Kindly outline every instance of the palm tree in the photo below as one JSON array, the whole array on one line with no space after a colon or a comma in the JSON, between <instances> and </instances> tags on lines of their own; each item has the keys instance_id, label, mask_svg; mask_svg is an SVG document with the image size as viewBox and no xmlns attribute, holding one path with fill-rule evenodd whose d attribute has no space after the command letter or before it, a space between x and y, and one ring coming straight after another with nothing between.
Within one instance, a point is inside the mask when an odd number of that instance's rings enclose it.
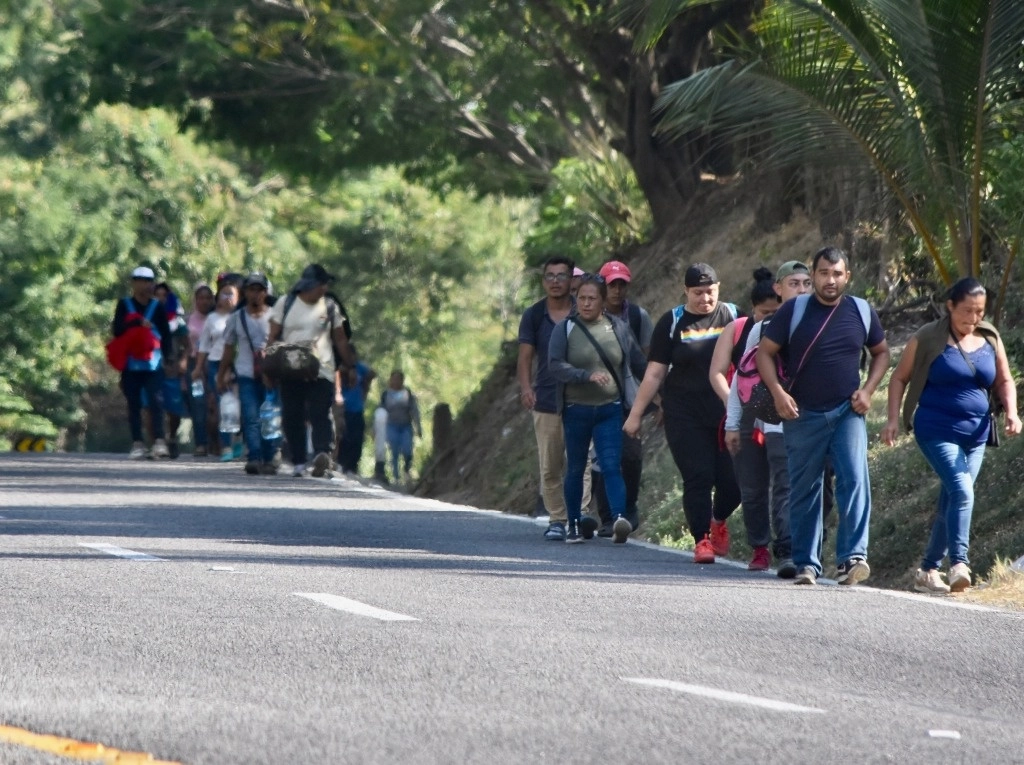
<instances>
[{"instance_id":1,"label":"palm tree","mask_svg":"<svg viewBox=\"0 0 1024 765\"><path fill-rule=\"evenodd\" d=\"M1020 196L1021 178L1002 171L1007 151L1016 150L1020 168L1024 119L1024 3L1019 0L766 0L751 29L736 31L727 60L666 87L656 104L658 131L673 138L700 131L745 148L752 160L773 166L809 165L867 169L879 179L919 238L945 284L952 282L952 273L980 275L983 239L1013 256L1020 245L1024 214L1006 201ZM641 45L652 46L673 19L700 6L721 4L729 0L650 0L632 4Z\"/></svg>"}]
</instances>

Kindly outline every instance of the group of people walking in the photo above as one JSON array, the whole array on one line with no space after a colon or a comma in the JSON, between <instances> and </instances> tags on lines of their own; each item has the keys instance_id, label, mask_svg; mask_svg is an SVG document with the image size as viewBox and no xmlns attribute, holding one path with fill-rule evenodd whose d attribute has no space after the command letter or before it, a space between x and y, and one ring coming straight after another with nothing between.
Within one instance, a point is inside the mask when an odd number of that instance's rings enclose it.
<instances>
[{"instance_id":1,"label":"group of people walking","mask_svg":"<svg viewBox=\"0 0 1024 765\"><path fill-rule=\"evenodd\" d=\"M836 247L824 247L808 264L798 260L755 272L749 312L719 299L719 280L712 266L697 262L684 271L684 303L664 313L652 327L648 314L624 299L632 274L620 260L605 264L597 275L582 273L569 258L552 257L541 267L545 297L525 311L520 322L517 377L523 406L532 413L539 457L541 495L550 516L545 539L575 544L599 534L623 543L640 521L636 504L642 451L639 440L644 416L653 412L665 428L666 440L682 479L684 515L695 541L694 562L706 564L730 553L729 516L741 506L752 570L768 570L774 557L777 575L807 586L821 577L825 518L835 500L838 518L835 542L839 584L854 585L869 578L868 539L871 506L866 418L872 396L889 370L890 352L878 315L866 301L847 293L851 272L846 254ZM888 385L888 421L880 437L892 445L899 430L900 413L941 482L936 518L914 587L923 592L959 591L971 585L968 551L974 485L988 441L1000 433L994 412L1003 410L1005 434L1021 433L1015 390L1004 347L995 328L983 321L986 289L975 279L963 279L950 289L946 315L922 328L908 343ZM588 458L606 496L600 522L588 514ZM760 389L761 410L746 402L736 373L743 361ZM947 583L939 572L947 555L950 566Z\"/></svg>"},{"instance_id":2,"label":"group of people walking","mask_svg":"<svg viewBox=\"0 0 1024 765\"><path fill-rule=\"evenodd\" d=\"M183 416L191 415L195 457L217 456L225 462L244 457L246 474L277 474L283 446L291 460L293 476L325 476L335 465L346 473L357 473L365 437L365 404L376 373L356 356L346 312L329 290L334 277L318 264L307 266L288 293L275 301L265 274L219 274L215 288L202 282L193 289L191 312L187 314L166 282L157 285L154 270L142 265L131 274L131 294L118 302L112 327L114 339L108 346L108 356L121 372L121 387L126 399L132 440L130 459L175 458L179 456L178 431ZM391 449L394 481L408 480L412 457L412 432L422 436L417 398L405 387L401 371L393 372L378 408L384 415L387 442ZM241 439L219 424L222 396L237 396ZM334 406L343 407L341 439L335 440ZM386 481L385 458L378 451L374 477ZM147 451L143 425L143 411L147 412L152 445ZM299 357L305 366L293 370L288 362ZM267 413L275 421L267 428ZM273 371L272 361L281 361Z\"/></svg>"}]
</instances>

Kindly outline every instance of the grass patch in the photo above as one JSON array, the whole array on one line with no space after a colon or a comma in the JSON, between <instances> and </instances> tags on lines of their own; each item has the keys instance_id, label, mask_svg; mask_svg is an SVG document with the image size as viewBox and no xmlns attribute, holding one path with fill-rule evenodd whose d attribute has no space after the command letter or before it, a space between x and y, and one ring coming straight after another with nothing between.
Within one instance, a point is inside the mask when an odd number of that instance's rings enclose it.
<instances>
[{"instance_id":1,"label":"grass patch","mask_svg":"<svg viewBox=\"0 0 1024 765\"><path fill-rule=\"evenodd\" d=\"M998 558L989 571L988 577L984 581L977 583L975 587L967 591L960 597L970 602L1012 608L1018 610L1024 610L1024 573L1012 567L1011 562L1004 558Z\"/></svg>"}]
</instances>

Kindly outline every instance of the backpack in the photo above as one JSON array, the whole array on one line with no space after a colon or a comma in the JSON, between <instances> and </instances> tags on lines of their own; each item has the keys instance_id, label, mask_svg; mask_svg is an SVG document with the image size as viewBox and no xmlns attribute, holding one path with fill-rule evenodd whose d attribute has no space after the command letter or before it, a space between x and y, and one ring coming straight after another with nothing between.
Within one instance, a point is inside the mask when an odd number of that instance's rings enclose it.
<instances>
[{"instance_id":1,"label":"backpack","mask_svg":"<svg viewBox=\"0 0 1024 765\"><path fill-rule=\"evenodd\" d=\"M735 377L737 385L737 393L743 409L768 424L779 424L782 420L775 409L774 400L760 376L756 363L756 359L760 336L757 343L743 353L736 368ZM811 294L805 294L796 297L788 335L790 342L805 313ZM870 331L871 321L871 309L866 300L855 296L851 296L855 302L867 335ZM785 385L786 380L781 361L777 354L775 361L778 378ZM762 323L761 336L765 325L769 320Z\"/></svg>"},{"instance_id":2,"label":"backpack","mask_svg":"<svg viewBox=\"0 0 1024 765\"><path fill-rule=\"evenodd\" d=\"M267 348L263 364L263 370L266 375L274 379L305 381L315 380L319 376L320 362L309 343L289 343L277 342ZM340 311L343 318L342 325L347 337L351 337L351 329L347 311L329 292L326 296L329 324L334 325L336 311ZM296 293L291 293L286 297L280 324L283 330L286 317L298 297ZM331 344L336 368L341 365L341 359L332 338Z\"/></svg>"},{"instance_id":3,"label":"backpack","mask_svg":"<svg viewBox=\"0 0 1024 765\"><path fill-rule=\"evenodd\" d=\"M685 305L679 305L672 309L673 320L669 329L669 334L670 340L674 338L675 330L684 315L685 309ZM729 320L733 321L737 319L739 315L738 307L732 303L720 303L729 309L731 315Z\"/></svg>"},{"instance_id":4,"label":"backpack","mask_svg":"<svg viewBox=\"0 0 1024 765\"><path fill-rule=\"evenodd\" d=\"M347 339L352 340L352 329L349 315L345 307L338 297L333 292L326 292L325 299L327 304L329 324L333 326L337 309L342 318L342 327ZM297 293L291 293L286 297L282 317L281 324L283 328L285 318L297 298ZM343 360L332 339L331 346L334 359L335 369L343 365Z\"/></svg>"}]
</instances>

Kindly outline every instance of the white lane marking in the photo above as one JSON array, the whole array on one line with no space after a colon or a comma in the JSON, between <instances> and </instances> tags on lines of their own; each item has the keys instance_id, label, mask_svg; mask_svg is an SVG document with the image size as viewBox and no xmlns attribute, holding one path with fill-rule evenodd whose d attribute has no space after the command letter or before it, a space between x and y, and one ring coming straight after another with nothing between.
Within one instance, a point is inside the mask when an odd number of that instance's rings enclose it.
<instances>
[{"instance_id":1,"label":"white lane marking","mask_svg":"<svg viewBox=\"0 0 1024 765\"><path fill-rule=\"evenodd\" d=\"M79 543L79 546L90 548L109 555L139 561L163 561L164 559L144 553L139 552L104 543Z\"/></svg>"},{"instance_id":2,"label":"white lane marking","mask_svg":"<svg viewBox=\"0 0 1024 765\"><path fill-rule=\"evenodd\" d=\"M962 735L957 731L949 730L929 730L928 735L933 738L943 738L945 739L960 740Z\"/></svg>"},{"instance_id":3,"label":"white lane marking","mask_svg":"<svg viewBox=\"0 0 1024 765\"><path fill-rule=\"evenodd\" d=\"M384 621L419 621L416 618L374 607L361 602L330 594L322 593L292 593L297 596L309 599L335 609Z\"/></svg>"},{"instance_id":4,"label":"white lane marking","mask_svg":"<svg viewBox=\"0 0 1024 765\"><path fill-rule=\"evenodd\" d=\"M667 680L647 678L620 678L625 681L651 687L662 688L693 695L701 696L731 703L742 704L783 712L816 713L824 714L825 710L797 705L772 699L747 695L704 686L693 685Z\"/></svg>"}]
</instances>

